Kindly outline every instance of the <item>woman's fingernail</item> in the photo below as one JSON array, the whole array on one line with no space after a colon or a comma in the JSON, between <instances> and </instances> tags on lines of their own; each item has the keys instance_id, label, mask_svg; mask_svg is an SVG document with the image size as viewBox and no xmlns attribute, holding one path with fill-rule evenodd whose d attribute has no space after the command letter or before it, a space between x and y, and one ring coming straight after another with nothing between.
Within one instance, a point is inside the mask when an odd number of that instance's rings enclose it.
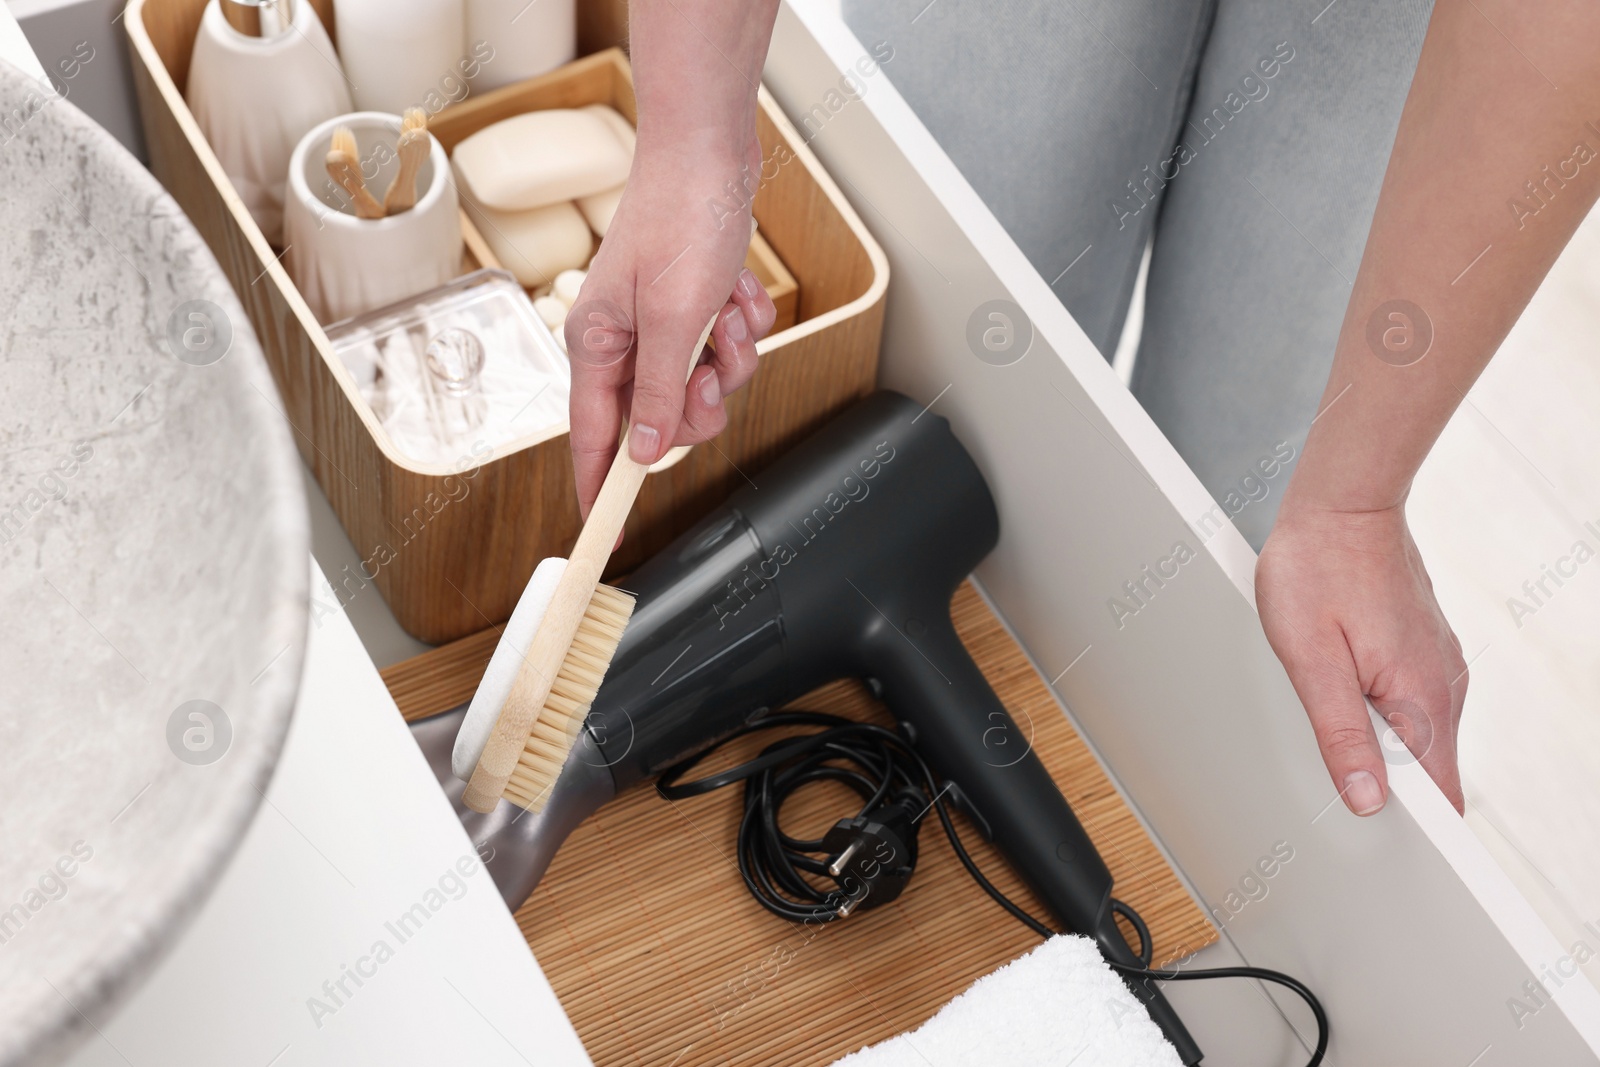
<instances>
[{"instance_id":1,"label":"woman's fingernail","mask_svg":"<svg viewBox=\"0 0 1600 1067\"><path fill-rule=\"evenodd\" d=\"M660 438L660 433L653 427L642 424L636 424L631 427L629 435L629 455L636 463L649 464L657 461Z\"/></svg>"},{"instance_id":2,"label":"woman's fingernail","mask_svg":"<svg viewBox=\"0 0 1600 1067\"><path fill-rule=\"evenodd\" d=\"M742 295L750 299L754 298L760 290L760 284L753 274L748 268L742 269L737 281L737 287Z\"/></svg>"},{"instance_id":3,"label":"woman's fingernail","mask_svg":"<svg viewBox=\"0 0 1600 1067\"><path fill-rule=\"evenodd\" d=\"M731 342L738 343L745 341L749 335L748 326L745 320L741 309L734 307L724 316L723 326L726 336Z\"/></svg>"},{"instance_id":4,"label":"woman's fingernail","mask_svg":"<svg viewBox=\"0 0 1600 1067\"><path fill-rule=\"evenodd\" d=\"M715 371L706 374L699 388L700 394L705 404L709 407L714 407L721 401L721 394L719 382Z\"/></svg>"},{"instance_id":5,"label":"woman's fingernail","mask_svg":"<svg viewBox=\"0 0 1600 1067\"><path fill-rule=\"evenodd\" d=\"M1347 805L1357 816L1365 816L1375 813L1383 808L1385 800L1382 788L1371 773L1363 770L1354 772L1345 778L1344 793Z\"/></svg>"}]
</instances>

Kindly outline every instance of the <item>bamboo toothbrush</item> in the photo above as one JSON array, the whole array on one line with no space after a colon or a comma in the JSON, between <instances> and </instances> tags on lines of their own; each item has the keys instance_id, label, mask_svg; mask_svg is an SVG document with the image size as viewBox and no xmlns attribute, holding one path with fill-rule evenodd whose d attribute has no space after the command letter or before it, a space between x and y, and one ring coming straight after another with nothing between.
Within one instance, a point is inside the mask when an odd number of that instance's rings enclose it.
<instances>
[{"instance_id":1,"label":"bamboo toothbrush","mask_svg":"<svg viewBox=\"0 0 1600 1067\"><path fill-rule=\"evenodd\" d=\"M623 437L599 494L560 576L496 721L481 750L462 799L468 807L480 813L492 812L503 795L533 813L539 813L575 742L634 608L633 596L598 582L649 468L629 456L630 429ZM715 323L713 317L692 351L691 374Z\"/></svg>"},{"instance_id":2,"label":"bamboo toothbrush","mask_svg":"<svg viewBox=\"0 0 1600 1067\"><path fill-rule=\"evenodd\" d=\"M339 126L333 133L329 151L326 158L326 168L329 175L351 197L357 217L365 219L383 218L385 212L383 207L366 187L361 171L357 145L353 131L347 126Z\"/></svg>"},{"instance_id":3,"label":"bamboo toothbrush","mask_svg":"<svg viewBox=\"0 0 1600 1067\"><path fill-rule=\"evenodd\" d=\"M427 115L420 107L407 108L403 117L402 129L397 146L399 169L384 198L383 207L386 214L391 215L401 213L413 207L417 200L417 176L422 164L427 158L431 149L431 139L427 129Z\"/></svg>"}]
</instances>

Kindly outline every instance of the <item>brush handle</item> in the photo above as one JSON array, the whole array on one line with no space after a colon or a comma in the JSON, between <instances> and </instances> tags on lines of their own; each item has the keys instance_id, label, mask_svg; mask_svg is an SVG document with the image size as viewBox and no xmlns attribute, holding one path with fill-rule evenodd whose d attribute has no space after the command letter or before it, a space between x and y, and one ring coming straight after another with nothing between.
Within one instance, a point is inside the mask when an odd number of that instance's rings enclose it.
<instances>
[{"instance_id":1,"label":"brush handle","mask_svg":"<svg viewBox=\"0 0 1600 1067\"><path fill-rule=\"evenodd\" d=\"M417 200L417 175L423 162L431 151L431 139L426 130L409 130L401 135L397 148L399 165L398 170L384 198L383 205L386 215L394 215L408 210L414 206Z\"/></svg>"},{"instance_id":2,"label":"brush handle","mask_svg":"<svg viewBox=\"0 0 1600 1067\"><path fill-rule=\"evenodd\" d=\"M351 198L357 218L376 219L384 216L384 208L366 187L357 161L344 153L330 152L326 162L326 169L335 182L341 186Z\"/></svg>"},{"instance_id":3,"label":"brush handle","mask_svg":"<svg viewBox=\"0 0 1600 1067\"><path fill-rule=\"evenodd\" d=\"M521 665L509 695L464 792L463 802L475 812L492 813L502 796L575 637L600 578L650 467L633 460L628 452L631 429L624 434L615 457ZM688 371L691 375L715 323L713 315L693 349Z\"/></svg>"}]
</instances>

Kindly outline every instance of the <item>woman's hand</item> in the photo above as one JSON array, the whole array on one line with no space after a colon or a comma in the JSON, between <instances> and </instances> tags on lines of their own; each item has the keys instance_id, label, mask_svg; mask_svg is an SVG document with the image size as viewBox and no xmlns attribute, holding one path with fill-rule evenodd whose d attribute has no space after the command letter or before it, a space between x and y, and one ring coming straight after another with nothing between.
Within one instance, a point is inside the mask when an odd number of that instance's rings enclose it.
<instances>
[{"instance_id":1,"label":"woman's hand","mask_svg":"<svg viewBox=\"0 0 1600 1067\"><path fill-rule=\"evenodd\" d=\"M1387 797L1386 759L1417 759L1459 812L1464 805L1457 760L1457 731L1468 680L1460 643L1437 605L1430 580L1404 519L1403 505L1383 510L1346 512L1286 501L1256 566L1256 601L1266 636L1284 666L1310 718L1324 761L1346 805L1358 816L1380 811ZM1362 698L1366 695L1396 735L1381 746Z\"/></svg>"},{"instance_id":2,"label":"woman's hand","mask_svg":"<svg viewBox=\"0 0 1600 1067\"><path fill-rule=\"evenodd\" d=\"M653 463L674 445L696 443L714 437L728 421L723 401L756 371L755 342L770 330L777 314L767 293L743 265L750 238L750 205L757 190L762 160L757 134L759 81L779 0L631 0L629 22L639 137L626 191L564 328L572 365L570 424L577 493L585 519L615 454L623 418L630 422L630 454L636 462ZM713 314L715 355L692 350Z\"/></svg>"},{"instance_id":3,"label":"woman's hand","mask_svg":"<svg viewBox=\"0 0 1600 1067\"><path fill-rule=\"evenodd\" d=\"M704 155L672 149L648 154L642 145L627 190L564 327L572 365L571 440L580 510L586 517L614 456L624 418L631 424L630 453L637 462L654 463L672 446L703 442L723 430L727 420L723 399L745 384L757 368L756 341L771 329L777 312L763 287L743 265L750 236L750 209L729 210L729 180L740 190L745 177L759 172L759 147L754 160L730 158L715 166ZM712 314L715 353L691 351ZM693 360L700 363L686 383L684 378Z\"/></svg>"},{"instance_id":4,"label":"woman's hand","mask_svg":"<svg viewBox=\"0 0 1600 1067\"><path fill-rule=\"evenodd\" d=\"M1574 174L1553 202L1540 202L1536 226L1507 210L1508 200L1600 107L1600 5L1527 0L1499 8L1491 25L1476 4L1436 4L1401 119L1325 390L1271 535L1256 568L1256 593L1262 624L1306 708L1335 786L1356 814L1376 812L1387 795L1384 756L1416 759L1459 811L1463 805L1455 739L1468 678L1459 643L1442 614L1404 518L1405 499L1422 461L1600 193L1600 168ZM1362 693L1405 742L1380 751ZM1384 328L1399 316L1419 330L1395 347ZM1543 77L1529 77L1529 54L1537 55Z\"/></svg>"}]
</instances>

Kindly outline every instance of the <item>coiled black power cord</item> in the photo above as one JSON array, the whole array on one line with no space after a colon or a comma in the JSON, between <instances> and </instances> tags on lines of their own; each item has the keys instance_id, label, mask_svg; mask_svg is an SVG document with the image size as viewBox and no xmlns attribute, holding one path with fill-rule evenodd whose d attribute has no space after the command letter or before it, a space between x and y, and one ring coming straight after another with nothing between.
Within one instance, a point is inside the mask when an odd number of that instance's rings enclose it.
<instances>
[{"instance_id":1,"label":"coiled black power cord","mask_svg":"<svg viewBox=\"0 0 1600 1067\"><path fill-rule=\"evenodd\" d=\"M830 922L896 899L909 879L917 858L917 834L928 811L936 812L954 854L979 887L1009 913L1043 939L1058 934L1010 900L982 874L961 841L936 778L909 741L889 729L818 712L792 711L762 715L705 751L664 771L657 781L658 793L670 802L703 795L742 781L746 789L738 839L738 866L749 891L764 908L792 922ZM1138 937L1137 966L1106 961L1124 975L1166 981L1248 977L1284 986L1305 1001L1317 1022L1318 1040L1306 1067L1320 1067L1329 1041L1329 1022L1321 1004L1309 988L1291 976L1265 968L1246 966L1192 970L1151 968L1153 944L1147 925L1132 907L1114 898L1110 909L1129 923ZM782 804L801 786L830 779L855 791L864 801L856 817L841 820L821 839L796 839L782 830L779 820ZM817 726L816 732L782 738L765 747L755 758L723 771L683 783L681 779L708 756L739 737L779 728ZM813 879L832 879L836 888L821 890Z\"/></svg>"}]
</instances>

